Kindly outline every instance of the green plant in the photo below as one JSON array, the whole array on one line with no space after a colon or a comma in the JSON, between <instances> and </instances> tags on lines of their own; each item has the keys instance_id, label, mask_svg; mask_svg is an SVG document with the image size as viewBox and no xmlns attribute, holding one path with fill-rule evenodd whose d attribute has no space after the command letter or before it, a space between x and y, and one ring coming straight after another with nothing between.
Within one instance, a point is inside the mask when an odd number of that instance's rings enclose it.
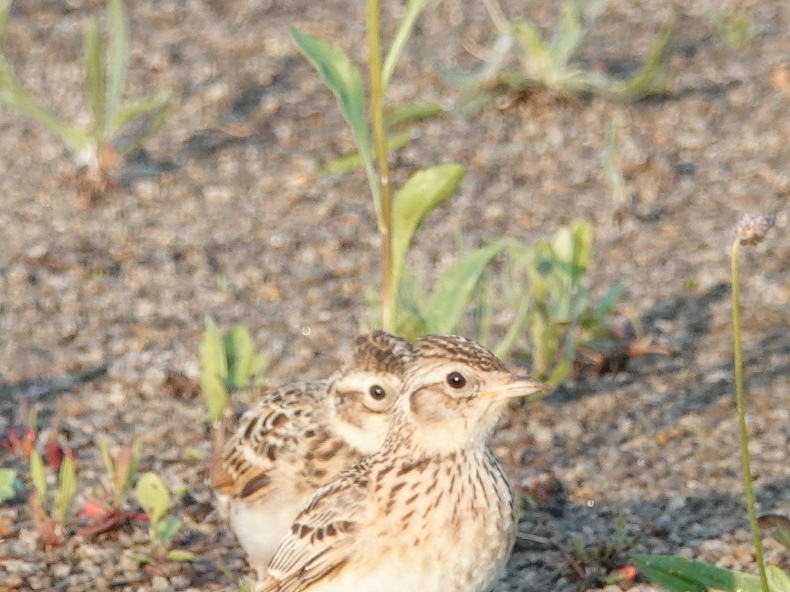
<instances>
[{"instance_id":1,"label":"green plant","mask_svg":"<svg viewBox=\"0 0 790 592\"><path fill-rule=\"evenodd\" d=\"M586 586L604 587L633 577L633 569L625 566L624 554L636 544L638 537L626 537L626 523L624 517L618 517L615 522L614 531L606 541L592 545L584 546L576 537L571 540L572 550L568 557L573 568Z\"/></svg>"},{"instance_id":2,"label":"green plant","mask_svg":"<svg viewBox=\"0 0 790 592\"><path fill-rule=\"evenodd\" d=\"M291 34L298 48L316 69L326 86L334 93L341 113L350 127L359 158L365 171L373 200L381 242L381 285L379 294L381 319L381 326L388 331L394 331L397 323L397 301L405 257L411 243L412 236L427 214L448 198L456 189L464 174L463 168L458 164L435 167L416 172L392 198L387 156L388 148L384 110L384 93L417 19L428 0L408 0L404 13L382 66L379 35L379 9L377 0L366 0L366 17L368 48L369 102L366 95L360 70L340 47L328 44L291 27ZM369 106L370 119L365 114L366 102Z\"/></svg>"},{"instance_id":3,"label":"green plant","mask_svg":"<svg viewBox=\"0 0 790 592\"><path fill-rule=\"evenodd\" d=\"M193 553L184 550L170 549L173 537L177 534L182 524L179 519L168 513L171 508L171 498L167 487L157 473L149 472L142 475L135 486L135 496L148 517L149 523L149 538L155 549L154 559L176 561L192 561L195 557ZM145 562L150 562L151 558L145 555L138 557Z\"/></svg>"},{"instance_id":4,"label":"green plant","mask_svg":"<svg viewBox=\"0 0 790 592\"><path fill-rule=\"evenodd\" d=\"M617 223L621 222L627 211L629 206L629 199L624 176L618 162L619 140L615 118L612 118L607 127L603 164L604 174L606 182L609 188L613 206L613 218Z\"/></svg>"},{"instance_id":5,"label":"green plant","mask_svg":"<svg viewBox=\"0 0 790 592\"><path fill-rule=\"evenodd\" d=\"M9 468L0 468L0 504L15 498L20 486L16 470Z\"/></svg>"},{"instance_id":6,"label":"green plant","mask_svg":"<svg viewBox=\"0 0 790 592\"><path fill-rule=\"evenodd\" d=\"M75 467L71 456L65 456L60 464L57 487L51 500L48 492L46 472L44 461L39 453L33 449L29 458L29 464L31 479L34 485L34 489L29 498L29 503L33 522L44 545L49 546L59 543L62 537L67 518L77 490Z\"/></svg>"},{"instance_id":7,"label":"green plant","mask_svg":"<svg viewBox=\"0 0 790 592\"><path fill-rule=\"evenodd\" d=\"M248 385L253 377L263 372L268 362L262 355L255 353L254 345L248 330L240 325L234 325L221 334L215 322L211 317L206 317L204 332L200 342L200 354L201 372L200 383L211 422L215 422L222 418L229 399L229 394Z\"/></svg>"},{"instance_id":8,"label":"green plant","mask_svg":"<svg viewBox=\"0 0 790 592\"><path fill-rule=\"evenodd\" d=\"M472 335L502 357L508 356L526 331L529 339L533 371L553 385L559 383L571 371L578 347L591 345L609 334L605 323L622 292L620 283L611 287L598 302L594 302L590 291L588 273L592 258L593 228L588 221L578 220L559 229L551 239L540 239L534 245L511 240L497 240L462 256L436 279L429 293L415 276L409 275L403 283L399 301L397 332L410 339L428 333L446 333L461 332ZM507 330L497 341L492 338L491 319L509 312L510 318ZM500 257L506 262L497 268L493 264Z\"/></svg>"},{"instance_id":9,"label":"green plant","mask_svg":"<svg viewBox=\"0 0 790 592\"><path fill-rule=\"evenodd\" d=\"M733 49L739 49L757 37L760 32L748 14L743 12L739 12L733 15L727 15L715 7L712 7L707 10L705 15L707 19L714 27L719 36Z\"/></svg>"},{"instance_id":10,"label":"green plant","mask_svg":"<svg viewBox=\"0 0 790 592\"><path fill-rule=\"evenodd\" d=\"M521 92L538 87L546 88L556 93L601 95L618 100L636 100L662 90L665 83L664 62L668 46L674 32L674 13L668 5L669 16L662 26L657 38L644 60L642 67L625 80L613 79L604 73L588 69L579 61L578 56L581 46L608 5L610 0L564 0L560 3L558 24L549 36L544 36L536 24L527 20L509 21L495 0L485 0L486 7L499 32L490 52L491 58L480 70L470 73L442 71L447 82L462 90L461 105L473 109L490 99L498 89ZM520 48L521 71L505 70L506 58L514 47Z\"/></svg>"},{"instance_id":11,"label":"green plant","mask_svg":"<svg viewBox=\"0 0 790 592\"><path fill-rule=\"evenodd\" d=\"M758 576L747 574L673 556L641 555L634 557L634 562L644 575L672 592L703 592L709 589L750 592L790 592L790 577L776 566L766 566L764 560L759 519L756 514L751 472L745 409L745 398L743 382L743 361L740 319L738 253L741 245L752 246L762 241L775 222L774 216L767 214L745 215L738 224L736 237L731 246L732 312L734 348L733 352L736 394L736 410L746 505L758 569ZM762 517L763 524L776 530L778 541L790 550L790 520L774 514Z\"/></svg>"},{"instance_id":12,"label":"green plant","mask_svg":"<svg viewBox=\"0 0 790 592\"><path fill-rule=\"evenodd\" d=\"M136 477L140 453L140 442L134 441L131 446L121 446L115 455L111 454L107 440L102 437L99 441L99 447L105 469L108 485L106 486L107 496L111 498L113 507L118 510L123 506L126 495Z\"/></svg>"},{"instance_id":13,"label":"green plant","mask_svg":"<svg viewBox=\"0 0 790 592\"><path fill-rule=\"evenodd\" d=\"M80 192L90 199L98 197L107 187L110 181L109 171L119 154L125 154L138 148L162 126L170 99L170 92L162 92L155 96L123 105L123 96L128 72L130 35L128 15L123 0L107 0L107 10L110 27L108 60L105 68L102 62L102 45L96 21L86 20L83 31L85 62L85 76L92 121L89 129L83 129L58 117L22 88L12 74L4 58L0 54L0 102L43 126L62 141L72 153L77 164ZM0 0L0 44L5 27L11 0ZM132 121L142 117L146 119L130 134L120 135Z\"/></svg>"},{"instance_id":14,"label":"green plant","mask_svg":"<svg viewBox=\"0 0 790 592\"><path fill-rule=\"evenodd\" d=\"M529 336L533 372L551 384L558 384L572 369L577 349L580 345L589 345L609 334L605 322L623 290L619 282L609 288L597 302L593 301L587 276L591 260L594 232L591 224L584 220L577 220L559 229L551 239L540 239L535 245L515 247L514 264L526 277L526 289L516 293L512 309L520 312L511 329L515 335L524 326Z\"/></svg>"},{"instance_id":15,"label":"green plant","mask_svg":"<svg viewBox=\"0 0 790 592\"><path fill-rule=\"evenodd\" d=\"M459 257L455 263L447 269L436 279L430 292L426 291L418 277L409 274L402 283L401 292L399 296L397 332L410 340L426 334L456 333L460 331L466 314L473 305L481 306L476 299L481 281L493 260L511 245L510 241L498 240Z\"/></svg>"},{"instance_id":16,"label":"green plant","mask_svg":"<svg viewBox=\"0 0 790 592\"><path fill-rule=\"evenodd\" d=\"M777 566L768 566L764 586L760 577L737 571L719 567L702 562L687 560L677 556L661 555L634 555L632 560L640 572L647 578L671 592L706 592L711 589L726 592L790 592L790 577Z\"/></svg>"}]
</instances>

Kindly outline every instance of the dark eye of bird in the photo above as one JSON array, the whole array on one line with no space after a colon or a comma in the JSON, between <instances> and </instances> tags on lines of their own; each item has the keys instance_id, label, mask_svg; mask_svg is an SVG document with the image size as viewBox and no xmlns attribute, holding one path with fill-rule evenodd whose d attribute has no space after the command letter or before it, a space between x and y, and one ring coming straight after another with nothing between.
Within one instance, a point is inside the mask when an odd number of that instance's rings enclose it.
<instances>
[{"instance_id":1,"label":"dark eye of bird","mask_svg":"<svg viewBox=\"0 0 790 592\"><path fill-rule=\"evenodd\" d=\"M466 380L463 375L458 372L453 372L447 375L447 383L452 387L456 389L463 388L466 384Z\"/></svg>"},{"instance_id":2,"label":"dark eye of bird","mask_svg":"<svg viewBox=\"0 0 790 592\"><path fill-rule=\"evenodd\" d=\"M386 392L381 386L377 385L370 386L369 392L372 398L376 400L382 400L386 396Z\"/></svg>"}]
</instances>

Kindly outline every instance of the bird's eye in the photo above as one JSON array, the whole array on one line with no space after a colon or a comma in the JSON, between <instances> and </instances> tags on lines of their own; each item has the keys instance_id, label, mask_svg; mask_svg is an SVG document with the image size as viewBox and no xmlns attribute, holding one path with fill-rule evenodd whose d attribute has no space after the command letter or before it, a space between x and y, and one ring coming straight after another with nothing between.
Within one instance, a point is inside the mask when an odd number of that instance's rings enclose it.
<instances>
[{"instance_id":1,"label":"bird's eye","mask_svg":"<svg viewBox=\"0 0 790 592\"><path fill-rule=\"evenodd\" d=\"M466 380L463 375L458 372L453 372L447 375L447 383L453 388L458 389L463 388L466 384Z\"/></svg>"},{"instance_id":2,"label":"bird's eye","mask_svg":"<svg viewBox=\"0 0 790 592\"><path fill-rule=\"evenodd\" d=\"M381 400L385 398L386 394L385 390L381 386L377 385L372 385L369 390L369 393L372 398L376 400Z\"/></svg>"}]
</instances>

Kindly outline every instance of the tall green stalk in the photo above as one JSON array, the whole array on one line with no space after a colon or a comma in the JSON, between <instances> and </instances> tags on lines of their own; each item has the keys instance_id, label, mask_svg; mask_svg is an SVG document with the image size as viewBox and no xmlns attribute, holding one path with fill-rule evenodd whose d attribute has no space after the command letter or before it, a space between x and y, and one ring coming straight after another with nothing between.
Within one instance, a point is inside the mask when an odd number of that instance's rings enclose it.
<instances>
[{"instance_id":1,"label":"tall green stalk","mask_svg":"<svg viewBox=\"0 0 790 592\"><path fill-rule=\"evenodd\" d=\"M366 0L367 12L366 16L369 59L370 105L370 113L378 171L378 180L381 202L381 217L379 221L379 228L381 239L381 278L382 326L385 331L392 332L395 328L395 305L392 287L392 245L391 230L392 226L391 207L391 194L383 109L383 86L379 34L379 11L378 0Z\"/></svg>"},{"instance_id":2,"label":"tall green stalk","mask_svg":"<svg viewBox=\"0 0 790 592\"><path fill-rule=\"evenodd\" d=\"M732 308L733 335L734 341L734 366L736 393L736 402L739 432L741 458L747 510L749 519L762 591L769 592L769 586L765 567L762 543L755 507L749 452L744 400L742 347L740 327L740 317L738 275L738 255L741 239L737 238L733 243L731 253Z\"/></svg>"}]
</instances>

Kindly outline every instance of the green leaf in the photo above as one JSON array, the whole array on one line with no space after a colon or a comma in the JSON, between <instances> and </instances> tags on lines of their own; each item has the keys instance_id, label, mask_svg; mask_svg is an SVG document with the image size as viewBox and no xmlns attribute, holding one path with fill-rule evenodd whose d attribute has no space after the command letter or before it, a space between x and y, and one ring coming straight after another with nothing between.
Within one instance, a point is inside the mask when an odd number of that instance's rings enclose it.
<instances>
[{"instance_id":1,"label":"green leaf","mask_svg":"<svg viewBox=\"0 0 790 592\"><path fill-rule=\"evenodd\" d=\"M21 88L10 72L9 67L0 54L0 102L27 117L46 128L49 132L57 136L72 153L78 153L90 143L88 136L76 126L66 123L57 117L33 97Z\"/></svg>"},{"instance_id":2,"label":"green leaf","mask_svg":"<svg viewBox=\"0 0 790 592\"><path fill-rule=\"evenodd\" d=\"M152 472L147 472L140 477L136 486L135 493L137 499L141 506L148 516L152 528L156 529L159 522L165 515L169 509L171 504L170 496L166 486L159 476Z\"/></svg>"},{"instance_id":3,"label":"green leaf","mask_svg":"<svg viewBox=\"0 0 790 592\"><path fill-rule=\"evenodd\" d=\"M40 454L35 450L33 450L29 458L30 472L33 483L40 501L42 505L46 503L47 491L46 475L43 460Z\"/></svg>"},{"instance_id":4,"label":"green leaf","mask_svg":"<svg viewBox=\"0 0 790 592\"><path fill-rule=\"evenodd\" d=\"M166 545L178 531L181 526L181 521L174 516L168 515L158 522L155 528L156 536L160 542Z\"/></svg>"},{"instance_id":5,"label":"green leaf","mask_svg":"<svg viewBox=\"0 0 790 592\"><path fill-rule=\"evenodd\" d=\"M237 390L246 386L252 374L253 365L255 361L255 353L253 341L248 330L240 325L234 325L223 335L223 343L228 365L228 371L227 384L230 391Z\"/></svg>"},{"instance_id":6,"label":"green leaf","mask_svg":"<svg viewBox=\"0 0 790 592\"><path fill-rule=\"evenodd\" d=\"M687 560L676 556L656 555L636 555L631 558L638 569L648 578L671 592L705 592L709 587L726 592L760 592L761 588L759 578L752 575L726 569L700 562Z\"/></svg>"},{"instance_id":7,"label":"green leaf","mask_svg":"<svg viewBox=\"0 0 790 592\"><path fill-rule=\"evenodd\" d=\"M581 5L575 0L567 0L561 3L560 14L560 21L552 37L550 45L554 63L560 68L565 67L576 54L588 31L583 25L581 16Z\"/></svg>"},{"instance_id":8,"label":"green leaf","mask_svg":"<svg viewBox=\"0 0 790 592\"><path fill-rule=\"evenodd\" d=\"M392 206L392 255L391 284L393 292L389 301L394 303L403 270L404 261L414 234L426 215L451 196L460 183L466 170L459 164L449 164L418 171L411 176L396 194Z\"/></svg>"},{"instance_id":9,"label":"green leaf","mask_svg":"<svg viewBox=\"0 0 790 592\"><path fill-rule=\"evenodd\" d=\"M544 379L546 383L552 386L555 386L561 383L570 373L573 369L573 359L564 358L552 368L547 377Z\"/></svg>"},{"instance_id":10,"label":"green leaf","mask_svg":"<svg viewBox=\"0 0 790 592\"><path fill-rule=\"evenodd\" d=\"M123 0L107 0L107 7L110 26L109 59L107 78L107 85L104 121L108 123L114 120L121 106L128 72L130 47L130 29L128 15Z\"/></svg>"},{"instance_id":11,"label":"green leaf","mask_svg":"<svg viewBox=\"0 0 790 592\"><path fill-rule=\"evenodd\" d=\"M773 538L782 545L790 552L790 518L780 514L774 513L764 513L758 517L758 522L761 527L771 529Z\"/></svg>"},{"instance_id":12,"label":"green leaf","mask_svg":"<svg viewBox=\"0 0 790 592\"><path fill-rule=\"evenodd\" d=\"M88 96L92 115L93 129L94 133L99 133L104 125L104 75L101 52L102 48L97 23L92 19L87 19L83 27L83 40L85 63L85 73Z\"/></svg>"},{"instance_id":13,"label":"green leaf","mask_svg":"<svg viewBox=\"0 0 790 592\"><path fill-rule=\"evenodd\" d=\"M594 228L588 220L580 219L572 222L571 227L573 238L573 261L574 282L586 272L592 258L592 248L594 237Z\"/></svg>"},{"instance_id":14,"label":"green leaf","mask_svg":"<svg viewBox=\"0 0 790 592\"><path fill-rule=\"evenodd\" d=\"M169 561L182 562L190 562L196 560L196 555L190 551L182 550L171 550L165 555L165 559Z\"/></svg>"},{"instance_id":15,"label":"green leaf","mask_svg":"<svg viewBox=\"0 0 790 592\"><path fill-rule=\"evenodd\" d=\"M373 194L379 224L381 224L381 208L379 186L374 164L370 141L370 134L365 114L365 93L360 71L341 48L330 45L300 31L295 26L289 26L289 30L298 48L314 67L322 80L335 96L341 113L351 128L353 137L359 153L362 158L370 187Z\"/></svg>"},{"instance_id":16,"label":"green leaf","mask_svg":"<svg viewBox=\"0 0 790 592\"><path fill-rule=\"evenodd\" d=\"M384 124L386 129L390 129L396 127L406 124L431 118L444 112L440 103L436 101L427 101L425 102L411 103L398 106L391 110L385 115Z\"/></svg>"},{"instance_id":17,"label":"green leaf","mask_svg":"<svg viewBox=\"0 0 790 592\"><path fill-rule=\"evenodd\" d=\"M662 90L664 79L664 62L670 42L675 33L675 13L670 3L666 3L669 16L662 25L657 38L645 59L643 66L632 76L624 81L601 86L597 90L608 96L622 100L637 100L648 96L657 90Z\"/></svg>"},{"instance_id":18,"label":"green leaf","mask_svg":"<svg viewBox=\"0 0 790 592\"><path fill-rule=\"evenodd\" d=\"M790 592L790 577L778 567L770 564L767 568L767 578L772 592Z\"/></svg>"},{"instance_id":19,"label":"green leaf","mask_svg":"<svg viewBox=\"0 0 790 592\"><path fill-rule=\"evenodd\" d=\"M461 258L452 266L440 275L435 284L424 311L425 315L426 326L428 333L445 334L457 332L461 319L482 276L494 257L495 257L507 247L507 241L496 241Z\"/></svg>"},{"instance_id":20,"label":"green leaf","mask_svg":"<svg viewBox=\"0 0 790 592\"><path fill-rule=\"evenodd\" d=\"M122 153L127 153L137 148L158 130L164 122L172 97L170 91L163 91L153 97L138 100L127 104L120 107L112 119L107 124L104 139L108 140L115 137L121 130L135 119L144 116L145 120L129 137L124 139L123 144L118 144L117 149Z\"/></svg>"},{"instance_id":21,"label":"green leaf","mask_svg":"<svg viewBox=\"0 0 790 592\"><path fill-rule=\"evenodd\" d=\"M0 504L12 499L16 496L18 482L17 479L17 473L14 469L8 468L0 468Z\"/></svg>"},{"instance_id":22,"label":"green leaf","mask_svg":"<svg viewBox=\"0 0 790 592\"><path fill-rule=\"evenodd\" d=\"M211 317L206 317L205 327L200 344L200 352L201 374L200 380L201 390L204 396L211 421L216 421L221 417L227 404L228 396L226 386L228 378L228 362L223 340L216 324Z\"/></svg>"},{"instance_id":23,"label":"green leaf","mask_svg":"<svg viewBox=\"0 0 790 592\"><path fill-rule=\"evenodd\" d=\"M429 0L408 0L407 2L404 16L399 25L391 46L385 59L382 71L382 87L386 89L396 64L402 53L420 14L427 4Z\"/></svg>"},{"instance_id":24,"label":"green leaf","mask_svg":"<svg viewBox=\"0 0 790 592\"><path fill-rule=\"evenodd\" d=\"M72 458L65 455L60 467L58 485L58 489L55 495L54 518L60 524L64 524L69 510L77 491L76 472Z\"/></svg>"},{"instance_id":25,"label":"green leaf","mask_svg":"<svg viewBox=\"0 0 790 592\"><path fill-rule=\"evenodd\" d=\"M600 300L595 308L594 315L596 319L602 320L609 316L615 303L620 299L624 290L623 283L619 281L612 286L611 286Z\"/></svg>"},{"instance_id":26,"label":"green leaf","mask_svg":"<svg viewBox=\"0 0 790 592\"><path fill-rule=\"evenodd\" d=\"M337 174L350 171L365 165L357 150L336 158L317 168L315 172L318 175ZM404 146L415 138L415 130L411 129L406 129L391 134L386 138L387 151L391 152Z\"/></svg>"},{"instance_id":27,"label":"green leaf","mask_svg":"<svg viewBox=\"0 0 790 592\"><path fill-rule=\"evenodd\" d=\"M607 128L604 157L603 161L605 177L611 192L613 201L616 208L620 208L624 207L627 201L627 192L625 180L617 160L619 145L619 141L616 124L613 117L609 122Z\"/></svg>"},{"instance_id":28,"label":"green leaf","mask_svg":"<svg viewBox=\"0 0 790 592\"><path fill-rule=\"evenodd\" d=\"M110 482L114 484L114 474L115 474L113 461L106 438L102 436L99 439L98 444L104 467Z\"/></svg>"}]
</instances>

